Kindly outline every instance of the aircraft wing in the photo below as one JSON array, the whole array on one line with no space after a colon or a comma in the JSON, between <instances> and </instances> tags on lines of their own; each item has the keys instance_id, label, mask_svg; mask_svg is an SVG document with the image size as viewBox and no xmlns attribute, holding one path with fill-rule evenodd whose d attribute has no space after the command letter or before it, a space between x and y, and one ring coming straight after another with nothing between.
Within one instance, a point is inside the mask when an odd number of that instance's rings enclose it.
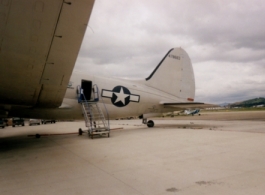
<instances>
[{"instance_id":1,"label":"aircraft wing","mask_svg":"<svg viewBox=\"0 0 265 195\"><path fill-rule=\"evenodd\" d=\"M176 108L176 110L194 109L213 108L216 107L220 107L219 105L209 104L197 102L185 102L181 103L171 102L161 102L159 103L165 106L163 107L172 107Z\"/></svg>"},{"instance_id":2,"label":"aircraft wing","mask_svg":"<svg viewBox=\"0 0 265 195\"><path fill-rule=\"evenodd\" d=\"M61 105L81 45L84 34L88 25L88 21L93 8L94 0L47 0L43 1L29 0L5 0L0 2L0 105L7 107L9 105L32 106L57 107Z\"/></svg>"}]
</instances>

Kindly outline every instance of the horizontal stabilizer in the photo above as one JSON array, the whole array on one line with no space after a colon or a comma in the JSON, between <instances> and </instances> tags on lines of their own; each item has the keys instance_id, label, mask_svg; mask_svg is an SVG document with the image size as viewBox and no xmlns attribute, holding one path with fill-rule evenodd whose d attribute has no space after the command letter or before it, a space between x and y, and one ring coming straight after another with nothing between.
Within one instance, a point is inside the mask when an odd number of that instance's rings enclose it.
<instances>
[{"instance_id":1,"label":"horizontal stabilizer","mask_svg":"<svg viewBox=\"0 0 265 195\"><path fill-rule=\"evenodd\" d=\"M209 104L198 102L160 102L160 104L164 105L166 107L174 107L182 109L200 108L202 109L205 108L209 108L220 107L219 105Z\"/></svg>"}]
</instances>

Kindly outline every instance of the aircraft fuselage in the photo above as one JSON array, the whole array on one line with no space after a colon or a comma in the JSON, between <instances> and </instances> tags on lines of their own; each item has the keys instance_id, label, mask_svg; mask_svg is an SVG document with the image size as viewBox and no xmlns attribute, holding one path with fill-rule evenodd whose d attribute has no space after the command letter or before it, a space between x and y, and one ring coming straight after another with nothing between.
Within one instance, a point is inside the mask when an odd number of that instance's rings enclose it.
<instances>
[{"instance_id":1,"label":"aircraft fuselage","mask_svg":"<svg viewBox=\"0 0 265 195\"><path fill-rule=\"evenodd\" d=\"M79 100L97 101L99 105L102 109L105 115L112 119L119 118L143 116L144 119L154 116L162 115L162 113L175 111L184 109L180 107L167 106L176 103L189 103L194 101L195 91L195 85L193 69L189 56L182 48L173 48L167 53L148 78L141 80L129 80L114 78L99 77L78 72L73 72L68 84L61 106L57 106L51 107L49 103L50 100L48 94L46 99L45 93L43 97L47 105L39 104L37 100L36 105L31 105L24 108L19 106L12 105L7 116L16 117L33 118L65 119L70 120L83 119L82 108ZM53 101L57 102L60 97L61 90L53 92Z\"/></svg>"},{"instance_id":2,"label":"aircraft fuselage","mask_svg":"<svg viewBox=\"0 0 265 195\"><path fill-rule=\"evenodd\" d=\"M51 118L59 120L72 120L83 119L81 105L78 101L79 91L82 81L90 81L92 86L91 91L91 96L90 100L93 101L94 96L93 89L93 85L97 85L98 89L99 100L98 102L106 117L108 114L111 119L126 117L136 117L145 114L146 117L160 115L161 113L176 110L171 108L166 108L159 102L164 101L179 101L181 100L168 93L145 85L145 81L117 79L115 78L106 78L87 75L77 73L73 73L68 86L62 105L58 108L50 109L52 108L39 108L37 107L21 109L15 109L11 111L12 116L18 116L28 118Z\"/></svg>"}]
</instances>

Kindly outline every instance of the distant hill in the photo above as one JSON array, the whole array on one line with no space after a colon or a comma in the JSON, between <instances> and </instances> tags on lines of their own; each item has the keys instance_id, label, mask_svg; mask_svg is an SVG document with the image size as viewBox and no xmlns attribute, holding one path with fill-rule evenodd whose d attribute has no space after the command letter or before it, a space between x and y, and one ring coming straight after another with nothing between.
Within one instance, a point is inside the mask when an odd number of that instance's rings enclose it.
<instances>
[{"instance_id":1,"label":"distant hill","mask_svg":"<svg viewBox=\"0 0 265 195\"><path fill-rule=\"evenodd\" d=\"M261 97L257 98L256 98L240 102L236 102L236 103L229 104L230 107L251 107L261 105L265 105L265 98Z\"/></svg>"},{"instance_id":2,"label":"distant hill","mask_svg":"<svg viewBox=\"0 0 265 195\"><path fill-rule=\"evenodd\" d=\"M223 104L219 104L219 106L224 107L228 106L230 103L221 103Z\"/></svg>"}]
</instances>

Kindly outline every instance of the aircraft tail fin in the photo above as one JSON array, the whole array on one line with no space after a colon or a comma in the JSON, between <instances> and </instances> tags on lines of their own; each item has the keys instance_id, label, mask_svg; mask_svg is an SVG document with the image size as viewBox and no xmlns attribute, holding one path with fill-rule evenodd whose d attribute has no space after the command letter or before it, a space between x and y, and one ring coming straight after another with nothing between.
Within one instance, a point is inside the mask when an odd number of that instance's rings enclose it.
<instances>
[{"instance_id":1,"label":"aircraft tail fin","mask_svg":"<svg viewBox=\"0 0 265 195\"><path fill-rule=\"evenodd\" d=\"M193 69L190 59L186 51L181 48L173 48L168 52L148 78L146 78L146 85L157 89L172 95L178 98L183 101L194 101L195 91L195 83Z\"/></svg>"}]
</instances>

